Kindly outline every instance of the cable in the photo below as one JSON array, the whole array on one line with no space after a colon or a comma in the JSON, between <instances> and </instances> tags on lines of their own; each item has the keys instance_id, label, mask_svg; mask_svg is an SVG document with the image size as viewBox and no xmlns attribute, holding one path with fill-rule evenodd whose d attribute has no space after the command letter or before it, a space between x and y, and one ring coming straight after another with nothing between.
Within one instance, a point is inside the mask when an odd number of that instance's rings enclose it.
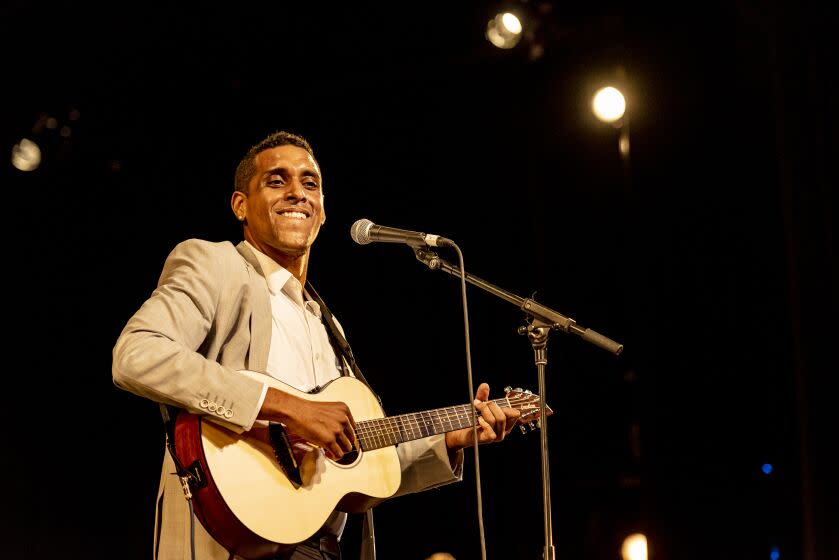
<instances>
[{"instance_id":1,"label":"cable","mask_svg":"<svg viewBox=\"0 0 839 560\"><path fill-rule=\"evenodd\" d=\"M178 477L184 492L184 496L188 504L190 516L190 540L191 560L195 560L195 515L193 502L193 498L190 486L191 474L183 468L180 462L175 456L173 449L170 447L170 453L175 460Z\"/></svg>"},{"instance_id":2,"label":"cable","mask_svg":"<svg viewBox=\"0 0 839 560\"><path fill-rule=\"evenodd\" d=\"M463 256L461 251L457 244L452 243L453 248L457 251L460 266L461 288L463 309L468 385L469 395L470 401L474 399L475 393L473 384L468 313L466 291L466 276ZM477 514L478 518L482 560L486 560L486 547L482 508L482 498L480 474L479 447L477 430L478 424L477 417L473 421L473 442L475 469L476 490L477 500Z\"/></svg>"},{"instance_id":3,"label":"cable","mask_svg":"<svg viewBox=\"0 0 839 560\"><path fill-rule=\"evenodd\" d=\"M191 499L187 500L189 506L190 516L190 541L191 559L195 560L196 557L195 552L195 516L194 512L193 503Z\"/></svg>"},{"instance_id":4,"label":"cable","mask_svg":"<svg viewBox=\"0 0 839 560\"><path fill-rule=\"evenodd\" d=\"M178 477L181 484L184 495L189 507L190 517L190 540L191 560L195 560L195 515L193 505L191 489L189 484L192 476L189 472L182 464L177 455L174 443L174 420L171 415L168 406L163 403L158 403L164 426L165 446L169 453L175 465Z\"/></svg>"}]
</instances>

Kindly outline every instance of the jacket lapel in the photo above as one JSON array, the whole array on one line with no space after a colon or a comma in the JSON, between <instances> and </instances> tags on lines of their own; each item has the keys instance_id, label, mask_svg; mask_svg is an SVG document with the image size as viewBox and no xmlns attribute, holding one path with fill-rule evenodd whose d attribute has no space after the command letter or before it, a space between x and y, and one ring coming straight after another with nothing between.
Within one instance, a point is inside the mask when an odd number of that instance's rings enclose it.
<instances>
[{"instance_id":1,"label":"jacket lapel","mask_svg":"<svg viewBox=\"0 0 839 560\"><path fill-rule=\"evenodd\" d=\"M252 302L251 303L251 334L249 352L246 366L249 370L261 372L267 371L267 367L272 329L271 308L267 286L262 268L256 256L243 240L235 247L249 265L247 268L250 280Z\"/></svg>"}]
</instances>

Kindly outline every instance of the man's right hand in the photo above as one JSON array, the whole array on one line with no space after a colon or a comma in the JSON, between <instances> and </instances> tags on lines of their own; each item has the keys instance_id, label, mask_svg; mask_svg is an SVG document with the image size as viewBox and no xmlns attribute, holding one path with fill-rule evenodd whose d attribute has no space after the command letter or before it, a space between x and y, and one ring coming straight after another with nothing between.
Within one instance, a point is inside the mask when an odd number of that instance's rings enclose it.
<instances>
[{"instance_id":1,"label":"man's right hand","mask_svg":"<svg viewBox=\"0 0 839 560\"><path fill-rule=\"evenodd\" d=\"M265 399L258 415L258 419L284 423L289 431L304 439L311 444L321 447L330 459L337 460L352 450L356 426L348 405L342 402L330 402L312 401L269 387Z\"/></svg>"}]
</instances>

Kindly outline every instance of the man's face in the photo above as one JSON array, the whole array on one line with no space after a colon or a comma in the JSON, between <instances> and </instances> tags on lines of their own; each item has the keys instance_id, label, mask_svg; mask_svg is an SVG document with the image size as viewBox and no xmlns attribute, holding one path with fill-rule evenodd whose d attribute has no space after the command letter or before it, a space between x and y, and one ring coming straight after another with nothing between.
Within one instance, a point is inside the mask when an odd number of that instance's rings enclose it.
<instances>
[{"instance_id":1,"label":"man's face","mask_svg":"<svg viewBox=\"0 0 839 560\"><path fill-rule=\"evenodd\" d=\"M306 254L313 243L325 218L320 170L316 161L305 149L291 145L284 145L260 152L255 158L256 172L250 182L248 195L240 198L239 208L234 204L234 211L245 216L245 238L264 253L277 259L294 258Z\"/></svg>"}]
</instances>

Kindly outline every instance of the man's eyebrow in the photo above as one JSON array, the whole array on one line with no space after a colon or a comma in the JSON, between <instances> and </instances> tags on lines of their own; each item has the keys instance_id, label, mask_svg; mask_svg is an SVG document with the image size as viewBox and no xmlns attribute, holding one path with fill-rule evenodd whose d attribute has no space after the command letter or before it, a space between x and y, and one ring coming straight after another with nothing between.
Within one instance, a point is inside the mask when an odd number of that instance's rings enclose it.
<instances>
[{"instance_id":1,"label":"man's eyebrow","mask_svg":"<svg viewBox=\"0 0 839 560\"><path fill-rule=\"evenodd\" d=\"M274 175L272 174L284 175L289 173L289 168L285 166L279 166L266 170L265 176ZM319 179L321 178L320 174L313 168L307 168L302 171L302 176L309 177L313 177Z\"/></svg>"}]
</instances>

